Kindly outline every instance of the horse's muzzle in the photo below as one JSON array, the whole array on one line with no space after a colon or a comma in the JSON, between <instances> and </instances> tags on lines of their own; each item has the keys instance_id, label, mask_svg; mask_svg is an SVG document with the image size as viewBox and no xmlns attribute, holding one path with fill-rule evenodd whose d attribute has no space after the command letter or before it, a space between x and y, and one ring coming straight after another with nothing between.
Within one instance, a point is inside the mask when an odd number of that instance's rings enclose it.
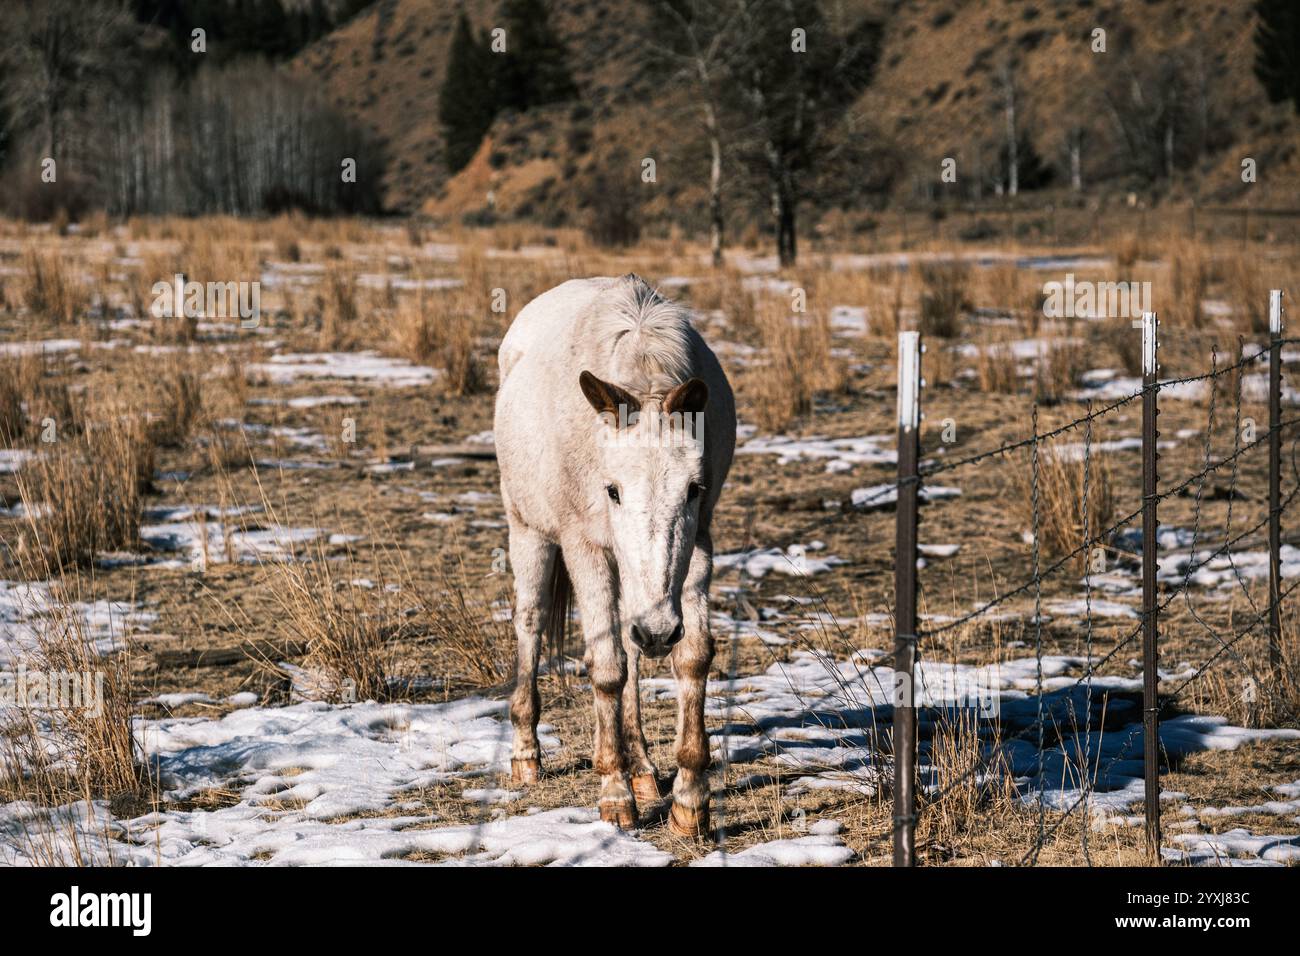
<instances>
[{"instance_id":1,"label":"horse's muzzle","mask_svg":"<svg viewBox=\"0 0 1300 956\"><path fill-rule=\"evenodd\" d=\"M679 620L672 632L664 632L656 633L645 628L638 624L633 624L631 628L631 638L641 651L651 658L661 658L667 655L683 636L684 632L683 624Z\"/></svg>"}]
</instances>

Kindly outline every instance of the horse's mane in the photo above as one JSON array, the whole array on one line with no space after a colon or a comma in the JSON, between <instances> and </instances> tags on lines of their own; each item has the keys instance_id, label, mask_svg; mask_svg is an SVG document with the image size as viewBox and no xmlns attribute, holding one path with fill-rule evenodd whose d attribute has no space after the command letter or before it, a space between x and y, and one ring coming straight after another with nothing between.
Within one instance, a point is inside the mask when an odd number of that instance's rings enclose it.
<instances>
[{"instance_id":1,"label":"horse's mane","mask_svg":"<svg viewBox=\"0 0 1300 956\"><path fill-rule=\"evenodd\" d=\"M601 339L612 343L612 372L617 383L645 396L663 393L691 377L693 364L689 311L663 296L637 275L629 274L621 278L597 318L597 334Z\"/></svg>"}]
</instances>

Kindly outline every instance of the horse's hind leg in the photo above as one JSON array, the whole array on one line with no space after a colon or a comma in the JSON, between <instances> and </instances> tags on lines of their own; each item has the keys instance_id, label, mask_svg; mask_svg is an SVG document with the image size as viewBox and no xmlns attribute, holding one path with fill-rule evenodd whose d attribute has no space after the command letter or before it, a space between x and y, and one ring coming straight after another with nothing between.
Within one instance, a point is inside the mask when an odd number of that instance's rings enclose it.
<instances>
[{"instance_id":1,"label":"horse's hind leg","mask_svg":"<svg viewBox=\"0 0 1300 956\"><path fill-rule=\"evenodd\" d=\"M678 767L673 789L673 804L670 812L669 829L675 834L688 837L705 836L709 831L709 792L708 773L710 758L709 742L704 722L706 680L713 655L713 643L710 631L708 593L711 575L711 541L703 534L695 545L682 595L684 636L671 653L671 661L677 685L678 712L677 717L676 759Z\"/></svg>"},{"instance_id":2,"label":"horse's hind leg","mask_svg":"<svg viewBox=\"0 0 1300 956\"><path fill-rule=\"evenodd\" d=\"M537 687L537 672L543 635L551 605L550 580L558 549L526 525L512 522L510 530L510 558L514 576L516 597L513 620L518 646L515 690L512 695L510 713L514 731L511 765L512 784L534 783L540 774L540 744L536 733L541 703Z\"/></svg>"},{"instance_id":3,"label":"horse's hind leg","mask_svg":"<svg viewBox=\"0 0 1300 956\"><path fill-rule=\"evenodd\" d=\"M624 634L623 645L627 660L627 676L622 696L622 737L635 798L642 807L659 799L658 778L657 770L650 758L642 727L640 703L639 678L640 649Z\"/></svg>"}]
</instances>

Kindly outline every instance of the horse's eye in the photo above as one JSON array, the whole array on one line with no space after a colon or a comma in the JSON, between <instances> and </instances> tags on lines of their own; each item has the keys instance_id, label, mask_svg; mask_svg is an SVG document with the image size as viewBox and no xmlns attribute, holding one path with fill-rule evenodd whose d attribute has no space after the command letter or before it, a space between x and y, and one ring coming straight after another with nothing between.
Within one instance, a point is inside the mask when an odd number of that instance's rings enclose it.
<instances>
[{"instance_id":1,"label":"horse's eye","mask_svg":"<svg viewBox=\"0 0 1300 956\"><path fill-rule=\"evenodd\" d=\"M693 501L698 498L702 489L701 485L693 481L688 487L688 501Z\"/></svg>"},{"instance_id":2,"label":"horse's eye","mask_svg":"<svg viewBox=\"0 0 1300 956\"><path fill-rule=\"evenodd\" d=\"M606 489L609 498L616 504L620 503L619 491L615 485L609 485Z\"/></svg>"}]
</instances>

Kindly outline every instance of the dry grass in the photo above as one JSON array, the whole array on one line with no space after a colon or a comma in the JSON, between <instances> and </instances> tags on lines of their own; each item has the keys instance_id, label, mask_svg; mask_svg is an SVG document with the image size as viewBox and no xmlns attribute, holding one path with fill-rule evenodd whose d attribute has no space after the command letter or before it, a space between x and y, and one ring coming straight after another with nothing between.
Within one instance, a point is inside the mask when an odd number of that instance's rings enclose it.
<instances>
[{"instance_id":1,"label":"dry grass","mask_svg":"<svg viewBox=\"0 0 1300 956\"><path fill-rule=\"evenodd\" d=\"M388 581L381 579L368 588L353 584L363 576L354 553L349 549L342 562L330 560L323 543L318 543L305 561L286 561L273 569L280 615L277 625L288 639L306 645L305 667L315 680L314 696L331 701L385 700L391 697L389 677L396 674L397 653L394 641L410 628L403 616L386 601Z\"/></svg>"},{"instance_id":2,"label":"dry grass","mask_svg":"<svg viewBox=\"0 0 1300 956\"><path fill-rule=\"evenodd\" d=\"M1090 368L1088 353L1084 345L1075 340L1054 340L1049 342L1037 359L1035 377L1035 396L1040 402L1063 401L1074 391L1081 375Z\"/></svg>"},{"instance_id":3,"label":"dry grass","mask_svg":"<svg viewBox=\"0 0 1300 956\"><path fill-rule=\"evenodd\" d=\"M74 275L72 266L68 260L54 253L46 253L32 246L26 253L23 272L14 288L18 300L12 304L21 306L57 325L70 325L78 322L91 302L90 290Z\"/></svg>"},{"instance_id":4,"label":"dry grass","mask_svg":"<svg viewBox=\"0 0 1300 956\"><path fill-rule=\"evenodd\" d=\"M137 547L144 489L152 476L154 449L145 426L135 416L111 415L104 422L92 424L82 433L44 447L16 476L24 507L24 526L16 550L19 566L45 577L73 567L89 567L100 552Z\"/></svg>"},{"instance_id":5,"label":"dry grass","mask_svg":"<svg viewBox=\"0 0 1300 956\"><path fill-rule=\"evenodd\" d=\"M431 641L447 662L448 676L476 687L498 686L513 674L515 659L515 641L512 625L506 620L497 620L484 600L471 587L469 574L463 563L458 561L452 571L441 563L433 589L411 586L420 597L421 612L416 623L424 632L424 639ZM503 579L501 599L504 605L509 603Z\"/></svg>"},{"instance_id":6,"label":"dry grass","mask_svg":"<svg viewBox=\"0 0 1300 956\"><path fill-rule=\"evenodd\" d=\"M1267 333L1269 326L1269 297L1271 289L1284 289L1292 296L1296 295L1297 283L1300 274L1289 261L1262 261L1257 253L1235 253L1224 256L1219 262L1223 289L1222 295L1232 309L1240 332L1244 334ZM1284 299L1284 310L1288 306Z\"/></svg>"},{"instance_id":7,"label":"dry grass","mask_svg":"<svg viewBox=\"0 0 1300 956\"><path fill-rule=\"evenodd\" d=\"M427 297L420 291L415 295L401 300L391 314L389 338L398 354L417 363L428 363L438 351L437 319Z\"/></svg>"},{"instance_id":8,"label":"dry grass","mask_svg":"<svg viewBox=\"0 0 1300 956\"><path fill-rule=\"evenodd\" d=\"M203 391L202 378L197 369L181 361L177 361L146 380L149 394L148 434L152 444L165 448L183 448L203 415Z\"/></svg>"},{"instance_id":9,"label":"dry grass","mask_svg":"<svg viewBox=\"0 0 1300 956\"><path fill-rule=\"evenodd\" d=\"M816 393L841 388L844 373L842 363L831 355L832 338L828 317L820 311L791 316L778 301L770 300L761 304L757 313L758 337L768 362L750 375L750 415L766 430L781 431L794 419L811 412Z\"/></svg>"},{"instance_id":10,"label":"dry grass","mask_svg":"<svg viewBox=\"0 0 1300 956\"><path fill-rule=\"evenodd\" d=\"M923 335L952 338L961 334L963 314L971 308L969 297L970 269L965 264L954 262L923 262L917 267L921 285L919 328Z\"/></svg>"},{"instance_id":11,"label":"dry grass","mask_svg":"<svg viewBox=\"0 0 1300 956\"><path fill-rule=\"evenodd\" d=\"M318 348L327 351L347 348L357 337L356 321L360 313L356 276L342 267L329 268L325 274L324 289L318 294L316 304L318 319Z\"/></svg>"},{"instance_id":12,"label":"dry grass","mask_svg":"<svg viewBox=\"0 0 1300 956\"><path fill-rule=\"evenodd\" d=\"M733 336L751 333L756 329L756 304L754 295L744 287L742 276L733 270L727 270L721 273L700 278L689 285L686 298L693 310L701 313L720 312L725 316L730 332Z\"/></svg>"},{"instance_id":13,"label":"dry grass","mask_svg":"<svg viewBox=\"0 0 1300 956\"><path fill-rule=\"evenodd\" d=\"M1080 547L1083 541L1083 488L1086 469L1088 481L1088 532L1089 538L1110 524L1114 516L1114 503L1110 479L1111 471L1107 456L1094 450L1086 467L1081 455L1067 455L1049 446L1039 449L1038 508L1040 546L1045 557L1062 557ZM1012 469L1018 514L1026 530L1033 527L1033 473L1027 452L1022 467ZM1080 565L1089 556L1080 554Z\"/></svg>"},{"instance_id":14,"label":"dry grass","mask_svg":"<svg viewBox=\"0 0 1300 956\"><path fill-rule=\"evenodd\" d=\"M130 659L125 646L101 656L86 629L86 620L73 602L89 600L82 577L59 574L50 584L50 601L29 608L32 643L24 648L19 665L30 697L6 708L0 718L0 801L26 801L32 809L16 816L9 837L19 852L41 866L95 865L105 862L102 849L113 836L105 821L103 833L86 824L97 818L96 801L108 800L111 811L122 817L135 817L158 807L160 787L134 738ZM30 568L28 577L46 576L48 568ZM43 696L37 698L32 687L41 687Z\"/></svg>"},{"instance_id":15,"label":"dry grass","mask_svg":"<svg viewBox=\"0 0 1300 956\"><path fill-rule=\"evenodd\" d=\"M78 579L60 578L55 589L61 597L34 627L35 645L22 661L28 673L67 679L78 693L66 695L58 711L46 711L38 706L17 708L21 722L16 734L8 727L5 734L11 768L21 768L17 775L0 778L0 788L16 798L32 799L43 805L57 805L79 797L105 798L136 791L145 777L132 733L128 659L124 652L101 657L85 629L83 620L68 602L80 600Z\"/></svg>"},{"instance_id":16,"label":"dry grass","mask_svg":"<svg viewBox=\"0 0 1300 956\"><path fill-rule=\"evenodd\" d=\"M981 391L992 393L1017 394L1022 386L1019 371L1019 363L1009 345L998 342L989 342L980 346L976 359L976 380Z\"/></svg>"},{"instance_id":17,"label":"dry grass","mask_svg":"<svg viewBox=\"0 0 1300 956\"><path fill-rule=\"evenodd\" d=\"M1204 246L1200 243L1180 242L1171 245L1168 252L1169 266L1167 303L1172 315L1161 317L1166 324L1175 323L1194 328L1202 328L1205 324L1205 318L1202 308L1202 301L1207 296L1212 278L1211 263Z\"/></svg>"},{"instance_id":18,"label":"dry grass","mask_svg":"<svg viewBox=\"0 0 1300 956\"><path fill-rule=\"evenodd\" d=\"M1121 270L1128 270L1140 261L1150 260L1154 258L1154 253L1149 244L1140 232L1126 232L1115 238L1111 244L1111 252L1115 259L1117 267Z\"/></svg>"},{"instance_id":19,"label":"dry grass","mask_svg":"<svg viewBox=\"0 0 1300 956\"><path fill-rule=\"evenodd\" d=\"M39 354L14 355L0 355L0 444L11 447L22 443L28 434L29 422L27 407L30 398L38 394L44 372L44 364Z\"/></svg>"},{"instance_id":20,"label":"dry grass","mask_svg":"<svg viewBox=\"0 0 1300 956\"><path fill-rule=\"evenodd\" d=\"M929 781L938 786L938 800L922 800L917 839L928 857L951 858L962 844L984 827L988 818L1010 816L1018 811L1016 785L1005 755L999 751L991 763L985 755L986 739L981 736L980 718L973 709L963 708L942 714L931 737L929 762L934 771ZM998 728L994 725L993 735L998 736Z\"/></svg>"},{"instance_id":21,"label":"dry grass","mask_svg":"<svg viewBox=\"0 0 1300 956\"><path fill-rule=\"evenodd\" d=\"M869 330L871 334L896 339L898 333L903 327L903 315L906 281L901 270L890 268L874 271L869 285L866 304L869 318Z\"/></svg>"},{"instance_id":22,"label":"dry grass","mask_svg":"<svg viewBox=\"0 0 1300 956\"><path fill-rule=\"evenodd\" d=\"M1034 287L1031 291L1027 291L1022 271L1013 263L1002 263L979 271L980 282L979 303L1017 319L1025 319L1027 328L1032 332L1036 331L1041 312L1038 306L1038 298L1041 293L1041 287Z\"/></svg>"},{"instance_id":23,"label":"dry grass","mask_svg":"<svg viewBox=\"0 0 1300 956\"><path fill-rule=\"evenodd\" d=\"M1141 376L1143 372L1142 339L1141 334L1135 331L1127 320L1109 320L1099 323L1099 336L1102 342L1111 348L1120 366L1128 376Z\"/></svg>"},{"instance_id":24,"label":"dry grass","mask_svg":"<svg viewBox=\"0 0 1300 956\"><path fill-rule=\"evenodd\" d=\"M452 308L442 316L442 320L433 326L431 346L435 364L444 372L443 387L449 395L463 396L479 393L488 388L487 372L477 350L476 318L470 311Z\"/></svg>"}]
</instances>

